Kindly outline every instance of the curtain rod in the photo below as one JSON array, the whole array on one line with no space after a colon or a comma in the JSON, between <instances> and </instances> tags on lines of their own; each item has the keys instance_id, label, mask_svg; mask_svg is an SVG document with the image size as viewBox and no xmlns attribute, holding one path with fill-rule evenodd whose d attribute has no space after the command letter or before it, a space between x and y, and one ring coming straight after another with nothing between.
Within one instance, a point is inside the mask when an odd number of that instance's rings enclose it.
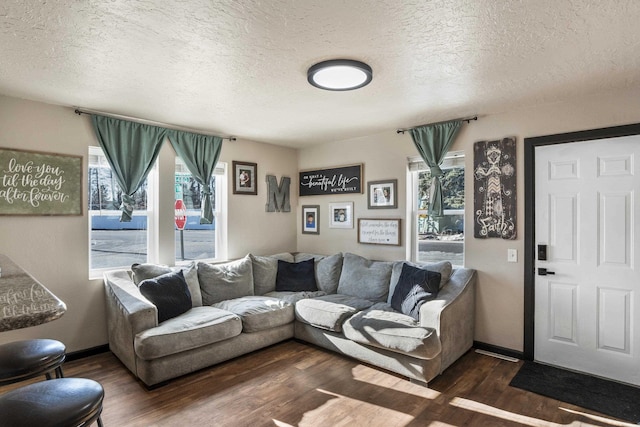
<instances>
[{"instance_id":1,"label":"curtain rod","mask_svg":"<svg viewBox=\"0 0 640 427\"><path fill-rule=\"evenodd\" d=\"M421 127L445 123L455 121L465 121L470 124L470 121L475 121L479 120L477 115L472 117L461 118L443 121L425 124L409 128L397 129L397 134L403 134L407 131Z\"/></svg>"},{"instance_id":2,"label":"curtain rod","mask_svg":"<svg viewBox=\"0 0 640 427\"><path fill-rule=\"evenodd\" d=\"M197 130L171 125L164 123L143 119L128 116L105 113L98 111L86 109L75 108L74 113L79 115L86 114L94 114L101 115L118 119L126 120L135 122L145 124L166 128L174 130L186 131L200 134L214 136L219 136L205 133ZM235 141L237 137L231 136L229 137L219 137L224 140Z\"/></svg>"}]
</instances>

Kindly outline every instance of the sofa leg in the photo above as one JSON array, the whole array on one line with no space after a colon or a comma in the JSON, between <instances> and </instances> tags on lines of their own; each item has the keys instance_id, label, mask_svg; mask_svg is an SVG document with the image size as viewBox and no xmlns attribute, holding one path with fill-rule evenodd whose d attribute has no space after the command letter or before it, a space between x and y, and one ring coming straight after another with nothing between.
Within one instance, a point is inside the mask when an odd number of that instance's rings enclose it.
<instances>
[{"instance_id":1,"label":"sofa leg","mask_svg":"<svg viewBox=\"0 0 640 427\"><path fill-rule=\"evenodd\" d=\"M428 383L424 381L416 380L418 379L409 378L410 382L413 384L419 385L424 387L427 388L428 388Z\"/></svg>"}]
</instances>

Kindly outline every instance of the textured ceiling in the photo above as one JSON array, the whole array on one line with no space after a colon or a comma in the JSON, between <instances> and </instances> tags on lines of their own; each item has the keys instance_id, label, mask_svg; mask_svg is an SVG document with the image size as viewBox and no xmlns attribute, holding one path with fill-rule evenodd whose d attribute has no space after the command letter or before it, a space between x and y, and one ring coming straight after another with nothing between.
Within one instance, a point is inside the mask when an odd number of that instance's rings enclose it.
<instances>
[{"instance_id":1,"label":"textured ceiling","mask_svg":"<svg viewBox=\"0 0 640 427\"><path fill-rule=\"evenodd\" d=\"M150 120L217 134L298 147L321 142L340 140L452 118L497 113L527 105L555 102L585 94L640 85L640 1L636 0L229 0L60 0L54 1L6 0L0 1L0 94ZM305 70L318 61L341 57L361 60L373 67L373 83L353 92L328 92L308 85Z\"/></svg>"}]
</instances>

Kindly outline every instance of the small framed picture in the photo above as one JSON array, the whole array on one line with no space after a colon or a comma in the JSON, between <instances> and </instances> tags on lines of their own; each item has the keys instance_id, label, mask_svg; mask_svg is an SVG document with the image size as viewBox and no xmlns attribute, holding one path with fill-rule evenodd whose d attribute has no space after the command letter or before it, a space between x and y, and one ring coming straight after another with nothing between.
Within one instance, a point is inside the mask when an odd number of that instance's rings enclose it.
<instances>
[{"instance_id":1,"label":"small framed picture","mask_svg":"<svg viewBox=\"0 0 640 427\"><path fill-rule=\"evenodd\" d=\"M302 207L302 234L319 234L319 219L320 221L319 212L319 205L307 205Z\"/></svg>"},{"instance_id":2,"label":"small framed picture","mask_svg":"<svg viewBox=\"0 0 640 427\"><path fill-rule=\"evenodd\" d=\"M329 213L330 217L329 228L353 228L354 218L353 202L345 202L343 203L329 203Z\"/></svg>"},{"instance_id":3,"label":"small framed picture","mask_svg":"<svg viewBox=\"0 0 640 427\"><path fill-rule=\"evenodd\" d=\"M240 194L257 195L257 164L255 163L236 161L232 161L233 173L233 194Z\"/></svg>"},{"instance_id":4,"label":"small framed picture","mask_svg":"<svg viewBox=\"0 0 640 427\"><path fill-rule=\"evenodd\" d=\"M391 180L377 181L371 181L367 183L368 206L369 209L390 209L397 208L398 201L397 198L397 179L389 179Z\"/></svg>"}]
</instances>

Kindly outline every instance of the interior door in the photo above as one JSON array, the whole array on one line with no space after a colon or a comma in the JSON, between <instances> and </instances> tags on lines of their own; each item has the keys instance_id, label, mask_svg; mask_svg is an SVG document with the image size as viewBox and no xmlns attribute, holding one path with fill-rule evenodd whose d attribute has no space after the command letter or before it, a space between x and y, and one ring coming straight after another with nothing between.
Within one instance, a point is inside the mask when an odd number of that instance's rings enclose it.
<instances>
[{"instance_id":1,"label":"interior door","mask_svg":"<svg viewBox=\"0 0 640 427\"><path fill-rule=\"evenodd\" d=\"M640 135L626 137L535 147L535 236L536 248L534 357L538 361L633 384L640 385L640 276L639 271L640 201L636 200L640 193Z\"/></svg>"}]
</instances>

